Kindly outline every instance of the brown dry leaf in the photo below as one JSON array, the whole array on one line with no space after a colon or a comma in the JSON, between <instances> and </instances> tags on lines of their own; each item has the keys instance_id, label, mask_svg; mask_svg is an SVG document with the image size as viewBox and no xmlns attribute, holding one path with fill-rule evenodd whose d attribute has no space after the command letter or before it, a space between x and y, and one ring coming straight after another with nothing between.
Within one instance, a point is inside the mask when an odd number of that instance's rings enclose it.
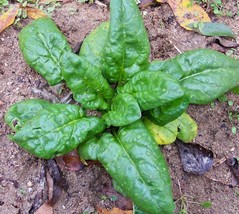
<instances>
[{"instance_id":1,"label":"brown dry leaf","mask_svg":"<svg viewBox=\"0 0 239 214\"><path fill-rule=\"evenodd\" d=\"M85 165L81 160L77 151L75 150L74 150L69 153L65 155L60 157L56 157L55 160L56 160L59 167L64 170L74 171L78 171L83 169Z\"/></svg>"},{"instance_id":2,"label":"brown dry leaf","mask_svg":"<svg viewBox=\"0 0 239 214\"><path fill-rule=\"evenodd\" d=\"M15 19L16 15L17 16L19 9L19 5L17 5L12 8L10 8L7 12L0 16L0 33L6 29L8 27L14 23Z\"/></svg>"},{"instance_id":3,"label":"brown dry leaf","mask_svg":"<svg viewBox=\"0 0 239 214\"><path fill-rule=\"evenodd\" d=\"M208 15L204 10L203 8L189 0L167 0L166 2L169 4L179 24L184 28L188 30L193 30L187 26L189 25L189 24L201 22L211 22L211 21ZM160 2L164 2L165 1L159 0L156 1Z\"/></svg>"},{"instance_id":4,"label":"brown dry leaf","mask_svg":"<svg viewBox=\"0 0 239 214\"><path fill-rule=\"evenodd\" d=\"M43 17L47 17L47 14L43 11L39 9L30 7L25 7L28 17L32 18L33 19L37 19Z\"/></svg>"},{"instance_id":5,"label":"brown dry leaf","mask_svg":"<svg viewBox=\"0 0 239 214\"><path fill-rule=\"evenodd\" d=\"M34 214L53 214L53 207L48 204L49 203L44 203L41 207L40 206Z\"/></svg>"},{"instance_id":6,"label":"brown dry leaf","mask_svg":"<svg viewBox=\"0 0 239 214\"><path fill-rule=\"evenodd\" d=\"M115 207L116 208L114 208L110 210L103 208L97 208L97 210L98 214L133 214L133 211L131 210L124 211L120 209Z\"/></svg>"}]
</instances>

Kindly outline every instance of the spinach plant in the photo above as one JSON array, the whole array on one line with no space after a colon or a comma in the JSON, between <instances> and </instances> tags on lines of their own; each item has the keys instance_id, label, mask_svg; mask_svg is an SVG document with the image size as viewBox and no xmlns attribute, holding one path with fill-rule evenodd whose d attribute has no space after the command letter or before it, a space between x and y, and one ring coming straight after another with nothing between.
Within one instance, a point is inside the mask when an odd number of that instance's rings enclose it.
<instances>
[{"instance_id":1,"label":"spinach plant","mask_svg":"<svg viewBox=\"0 0 239 214\"><path fill-rule=\"evenodd\" d=\"M48 159L65 154L72 150L77 148L82 158L100 161L107 171L112 177L117 190L133 200L136 209L148 214L173 213L174 209L170 178L167 165L157 144L165 144L173 142L176 137L185 142L190 142L196 136L197 130L196 123L185 112L189 104L206 104L239 85L239 63L234 59L212 50L202 49L189 51L169 60L149 62L150 45L140 12L134 0L111 0L110 9L110 21L103 23L92 32L83 42L79 55L74 54L66 39L50 18L41 18L34 21L23 29L19 36L20 48L27 63L47 80L50 86L65 81L79 105L61 104L53 104L47 101L39 99L32 99L19 102L10 107L5 116L6 123L13 129L13 133L9 137L21 147L38 157ZM100 111L103 117L93 117L86 114L86 109Z\"/></svg>"}]
</instances>

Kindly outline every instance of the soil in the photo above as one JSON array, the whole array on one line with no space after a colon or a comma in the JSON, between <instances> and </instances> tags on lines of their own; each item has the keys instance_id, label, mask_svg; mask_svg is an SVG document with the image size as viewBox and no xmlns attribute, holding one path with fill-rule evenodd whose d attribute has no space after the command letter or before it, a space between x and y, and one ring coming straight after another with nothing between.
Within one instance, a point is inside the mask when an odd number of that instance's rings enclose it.
<instances>
[{"instance_id":1,"label":"soil","mask_svg":"<svg viewBox=\"0 0 239 214\"><path fill-rule=\"evenodd\" d=\"M168 163L172 180L174 198L177 206L175 213L178 213L182 204L182 196L187 196L187 205L188 213L195 214L201 213L206 214L239 214L238 188L228 184L232 183L232 175L229 169L221 159L232 157L239 157L239 135L231 133L232 124L228 116L229 111L239 112L239 96L228 93L227 99L233 101L233 107L228 106L227 102L215 101L213 106L209 105L200 106L191 105L188 112L198 124L198 135L194 141L212 150L214 154L214 166L207 175L198 176L189 174L183 171L176 144L164 146L162 150ZM30 98L42 98L42 94L34 93L33 88L44 89L55 95L55 88L47 86L46 81L39 75L28 67L24 61L18 46L18 35L20 28L13 25L0 34L0 138L0 162L1 166L0 175L0 214L24 214L29 212L39 188L39 183L42 161L34 157L20 148L14 143L8 140L7 135L12 132L3 121L4 114L9 107L18 101ZM70 188L63 192L59 200L54 207L54 213L61 214L95 213L98 207L112 208L116 206L126 210L131 208L131 203L113 190L110 178L101 166L97 164L92 164L79 171L75 172L63 170L63 174ZM223 47L216 43L212 39L193 32L187 31L179 26L168 4L158 4L142 9L144 19L149 35L152 50L151 59L166 59L175 56L181 52L197 48L210 48L225 52L231 49ZM100 5L69 2L55 10L52 17L66 37L73 48L77 46L97 25L109 18L109 8ZM210 13L213 21L221 22L231 27L239 40L239 17L217 17ZM225 7L235 14L237 8L235 0L228 0ZM200 207L201 201L212 201L212 207L207 209ZM239 48L233 48L233 55L239 57ZM26 19L21 21L23 27L32 20ZM235 122L239 132L239 125Z\"/></svg>"}]
</instances>

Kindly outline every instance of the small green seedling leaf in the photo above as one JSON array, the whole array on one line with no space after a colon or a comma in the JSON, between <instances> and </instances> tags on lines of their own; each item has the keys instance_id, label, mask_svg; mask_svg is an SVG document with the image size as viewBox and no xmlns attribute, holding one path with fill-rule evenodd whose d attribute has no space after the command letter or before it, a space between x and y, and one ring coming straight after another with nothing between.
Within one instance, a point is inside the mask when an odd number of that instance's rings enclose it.
<instances>
[{"instance_id":1,"label":"small green seedling leaf","mask_svg":"<svg viewBox=\"0 0 239 214\"><path fill-rule=\"evenodd\" d=\"M228 106L233 106L234 102L233 104L233 101L229 100L228 102Z\"/></svg>"},{"instance_id":2,"label":"small green seedling leaf","mask_svg":"<svg viewBox=\"0 0 239 214\"><path fill-rule=\"evenodd\" d=\"M232 134L236 134L237 133L237 129L234 125L231 129Z\"/></svg>"},{"instance_id":3,"label":"small green seedling leaf","mask_svg":"<svg viewBox=\"0 0 239 214\"><path fill-rule=\"evenodd\" d=\"M203 201L205 202L201 202L200 204L202 207L203 208L208 209L206 208L211 208L212 206L212 202L208 201Z\"/></svg>"}]
</instances>

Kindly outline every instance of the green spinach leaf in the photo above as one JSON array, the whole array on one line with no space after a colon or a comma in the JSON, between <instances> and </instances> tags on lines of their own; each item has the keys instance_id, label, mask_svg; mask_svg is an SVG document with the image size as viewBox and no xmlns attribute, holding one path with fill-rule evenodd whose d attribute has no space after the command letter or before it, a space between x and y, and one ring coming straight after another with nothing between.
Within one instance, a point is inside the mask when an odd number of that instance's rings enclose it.
<instances>
[{"instance_id":1,"label":"green spinach leaf","mask_svg":"<svg viewBox=\"0 0 239 214\"><path fill-rule=\"evenodd\" d=\"M48 159L66 154L76 148L78 144L84 142L88 138L93 136L103 131L105 127L104 123L100 118L94 117L82 117L82 111L79 107L74 105L58 104L52 104L50 108L40 110L35 116L25 123L23 127L14 134L9 136L11 140L17 143L21 147L38 157Z\"/></svg>"},{"instance_id":2,"label":"green spinach leaf","mask_svg":"<svg viewBox=\"0 0 239 214\"><path fill-rule=\"evenodd\" d=\"M85 159L90 158L97 158L102 164L126 196L130 197L139 208L146 213L151 214L159 213L172 214L174 209L174 205L172 197L170 177L168 171L166 163L156 143L142 122L139 120L127 126L120 128L119 132L113 135L109 133L102 136L100 140L93 142L94 147L84 144L80 145L78 150L80 155ZM95 148L98 151L88 151Z\"/></svg>"},{"instance_id":3,"label":"green spinach leaf","mask_svg":"<svg viewBox=\"0 0 239 214\"><path fill-rule=\"evenodd\" d=\"M105 60L105 65L104 74L111 83L116 83L117 81L120 85L126 81L131 77L140 71L148 65L148 60L150 51L150 47L147 34L142 18L135 1L123 0L111 0L110 9L110 24L107 42L106 44L104 56Z\"/></svg>"},{"instance_id":4,"label":"green spinach leaf","mask_svg":"<svg viewBox=\"0 0 239 214\"><path fill-rule=\"evenodd\" d=\"M178 81L173 79L170 75L160 72L142 72L137 74L133 77L123 86L117 89L119 93L126 93L130 94L135 97L140 106L142 110L147 110L155 108L161 106L178 98L184 96L184 89L180 86Z\"/></svg>"},{"instance_id":5,"label":"green spinach leaf","mask_svg":"<svg viewBox=\"0 0 239 214\"><path fill-rule=\"evenodd\" d=\"M183 97L178 98L159 107L148 111L147 114L147 115L152 121L161 126L162 126L176 119L184 113L187 108L189 104L189 100L187 96L183 96Z\"/></svg>"},{"instance_id":6,"label":"green spinach leaf","mask_svg":"<svg viewBox=\"0 0 239 214\"><path fill-rule=\"evenodd\" d=\"M89 62L93 65L97 67L102 70L103 70L104 56L104 48L107 42L109 27L109 22L104 22L101 24L86 37L83 42L80 50L80 54L79 55L86 59Z\"/></svg>"},{"instance_id":7,"label":"green spinach leaf","mask_svg":"<svg viewBox=\"0 0 239 214\"><path fill-rule=\"evenodd\" d=\"M5 121L9 127L10 127L15 131L19 130L27 121L31 119L41 110L48 107L48 106L53 105L47 101L39 99L29 99L31 100L27 100L21 101L11 106L8 110L5 115Z\"/></svg>"},{"instance_id":8,"label":"green spinach leaf","mask_svg":"<svg viewBox=\"0 0 239 214\"><path fill-rule=\"evenodd\" d=\"M69 87L73 93L73 96L75 100L81 103L83 107L90 109L107 109L109 106L107 101L113 97L113 90L106 80L102 75L100 70L95 66L91 64L82 57L80 57L76 54L67 52L63 55L62 59L63 71L63 77Z\"/></svg>"},{"instance_id":9,"label":"green spinach leaf","mask_svg":"<svg viewBox=\"0 0 239 214\"><path fill-rule=\"evenodd\" d=\"M132 95L123 93L125 94L117 94L115 98L112 100L111 111L108 111L103 117L103 118L108 126L124 126L136 121L137 120L141 117L141 110L137 102L137 101Z\"/></svg>"},{"instance_id":10,"label":"green spinach leaf","mask_svg":"<svg viewBox=\"0 0 239 214\"><path fill-rule=\"evenodd\" d=\"M29 66L33 68L39 73L47 80L50 85L55 85L59 83L59 82L63 80L62 75L62 67L60 62L62 57L63 53L67 52L71 52L71 48L67 41L65 37L60 31L55 24L50 18L39 18L27 26L20 32L19 37L19 42L21 51L23 54L24 58Z\"/></svg>"}]
</instances>

